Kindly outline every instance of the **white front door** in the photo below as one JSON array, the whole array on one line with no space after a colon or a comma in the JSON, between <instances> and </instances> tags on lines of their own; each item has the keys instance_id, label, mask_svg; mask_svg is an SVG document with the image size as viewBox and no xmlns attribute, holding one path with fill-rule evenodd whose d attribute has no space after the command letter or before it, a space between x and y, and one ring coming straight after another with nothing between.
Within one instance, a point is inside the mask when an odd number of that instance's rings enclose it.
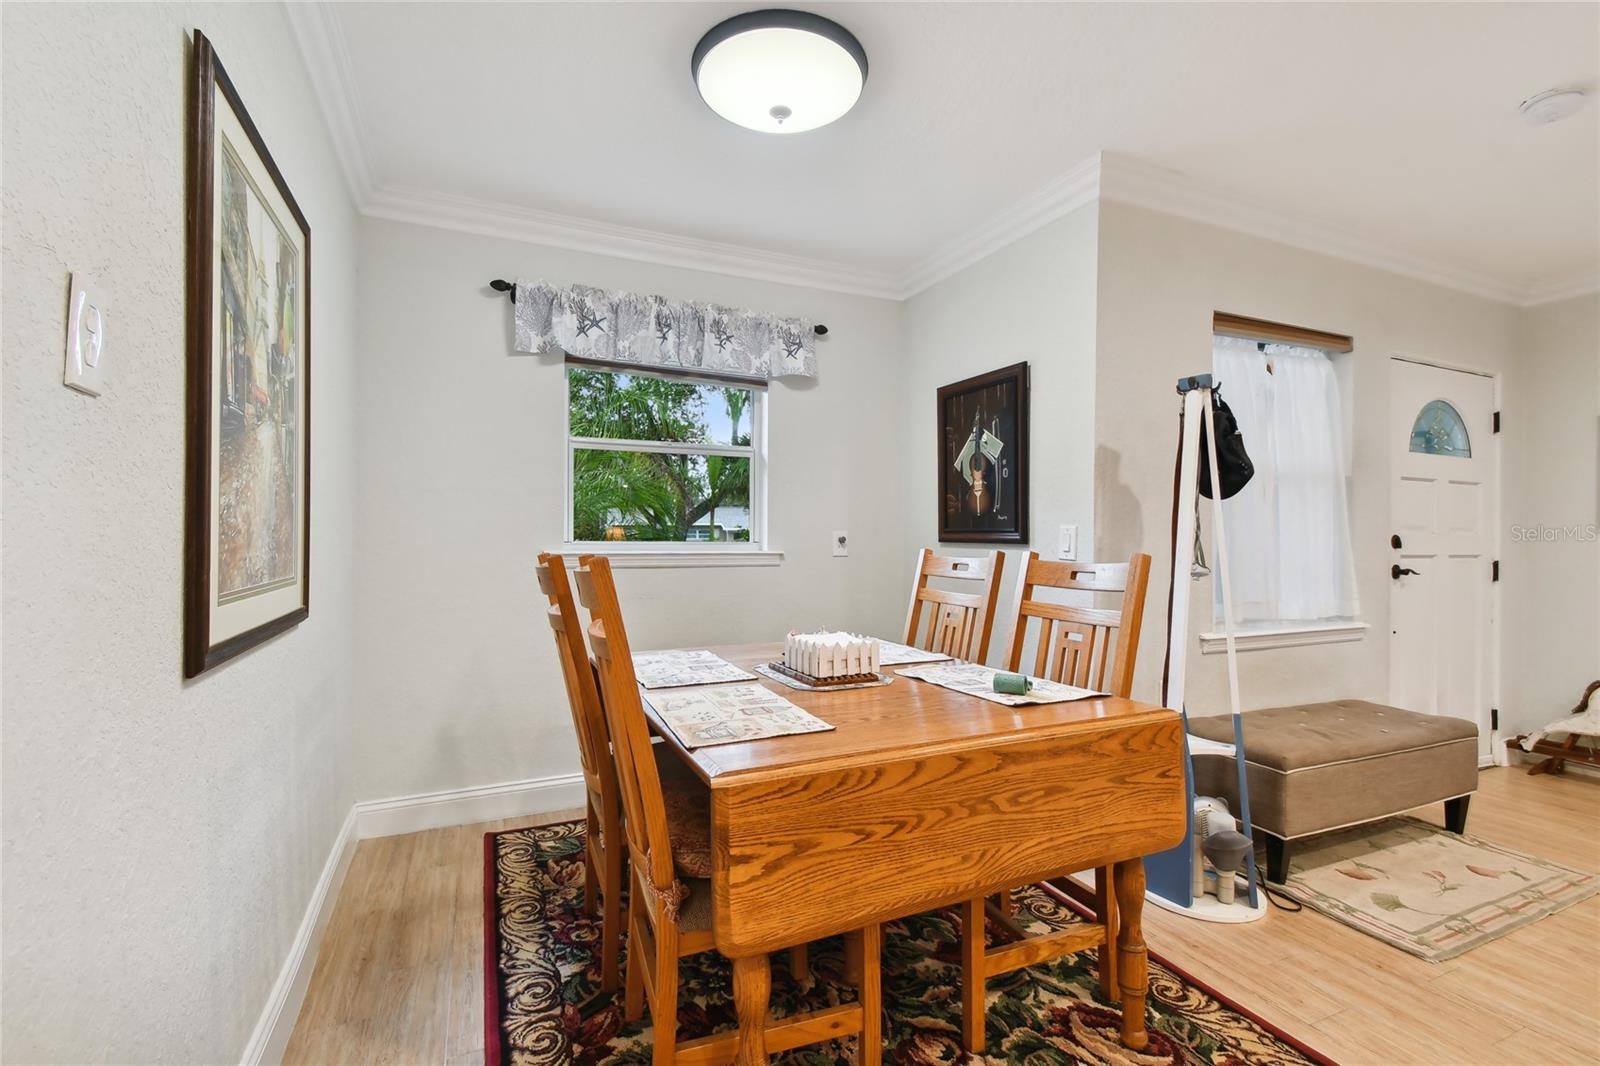
<instances>
[{"instance_id":1,"label":"white front door","mask_svg":"<svg viewBox=\"0 0 1600 1066\"><path fill-rule=\"evenodd\" d=\"M1498 517L1495 450L1493 446L1494 383L1486 376L1397 359L1391 361L1390 454L1391 458L1390 625L1390 703L1420 712L1465 718L1479 723L1480 761L1489 758L1493 667L1492 598L1494 531Z\"/></svg>"}]
</instances>

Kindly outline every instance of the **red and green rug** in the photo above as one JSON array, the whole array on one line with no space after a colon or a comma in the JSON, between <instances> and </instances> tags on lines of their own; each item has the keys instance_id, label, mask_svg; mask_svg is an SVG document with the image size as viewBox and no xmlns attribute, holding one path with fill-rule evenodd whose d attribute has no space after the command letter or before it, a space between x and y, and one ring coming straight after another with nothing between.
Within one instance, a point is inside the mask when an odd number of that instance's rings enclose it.
<instances>
[{"instance_id":1,"label":"red and green rug","mask_svg":"<svg viewBox=\"0 0 1600 1066\"><path fill-rule=\"evenodd\" d=\"M625 1024L619 995L600 995L596 954L600 926L583 911L583 823L569 822L486 835L485 1062L532 1066L548 1064L648 1064L652 1032L648 1018ZM1099 997L1094 951L990 979L986 1062L1036 1065L1085 1063L1126 1066L1242 1066L1246 1064L1332 1064L1328 1059L1151 953L1148 1024L1152 1042L1143 1052L1131 1052L1119 1043L1120 1010ZM885 1062L913 1066L969 1061L960 1044L959 924L949 912L933 912L886 923L883 962ZM735 1027L728 963L713 951L681 961L680 1037L686 1038ZM772 1010L776 1016L846 1002L855 994L842 975L842 941L836 938L811 945L813 983L804 991L788 977L783 954L773 956ZM1018 893L1018 919L1039 930L1061 928L1081 920L1072 908L1037 886ZM779 1063L808 1066L853 1062L853 1039L801 1048L776 1058Z\"/></svg>"}]
</instances>

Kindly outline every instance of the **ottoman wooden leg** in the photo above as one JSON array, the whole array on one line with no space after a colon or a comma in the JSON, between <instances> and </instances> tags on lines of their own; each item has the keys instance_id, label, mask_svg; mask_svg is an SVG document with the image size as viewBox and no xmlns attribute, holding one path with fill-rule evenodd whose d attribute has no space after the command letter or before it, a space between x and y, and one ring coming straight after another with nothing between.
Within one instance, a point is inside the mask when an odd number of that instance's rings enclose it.
<instances>
[{"instance_id":1,"label":"ottoman wooden leg","mask_svg":"<svg viewBox=\"0 0 1600 1066\"><path fill-rule=\"evenodd\" d=\"M1290 845L1289 841L1271 834L1264 833L1267 855L1267 880L1277 884L1284 884L1287 878L1290 854Z\"/></svg>"},{"instance_id":2,"label":"ottoman wooden leg","mask_svg":"<svg viewBox=\"0 0 1600 1066\"><path fill-rule=\"evenodd\" d=\"M1446 828L1451 832L1458 834L1464 833L1471 796L1468 795L1445 801L1445 820Z\"/></svg>"}]
</instances>

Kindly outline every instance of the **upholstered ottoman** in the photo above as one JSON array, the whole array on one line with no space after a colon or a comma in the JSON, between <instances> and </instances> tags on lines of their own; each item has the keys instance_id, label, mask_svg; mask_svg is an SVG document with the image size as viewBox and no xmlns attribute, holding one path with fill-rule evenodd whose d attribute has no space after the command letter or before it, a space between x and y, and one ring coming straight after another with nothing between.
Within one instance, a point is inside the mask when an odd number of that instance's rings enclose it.
<instances>
[{"instance_id":1,"label":"upholstered ottoman","mask_svg":"<svg viewBox=\"0 0 1600 1066\"><path fill-rule=\"evenodd\" d=\"M1476 788L1478 765L1478 728L1466 719L1422 714L1362 701L1344 700L1250 711L1242 716L1252 823L1266 835L1269 881L1282 883L1288 874L1290 842L1313 834L1370 821L1435 802L1445 801L1447 828L1463 833L1470 795ZM1234 813L1239 813L1235 763L1229 756L1194 754L1196 794L1225 797ZM1189 718L1189 730L1198 737L1231 743L1233 739L1231 715Z\"/></svg>"}]
</instances>

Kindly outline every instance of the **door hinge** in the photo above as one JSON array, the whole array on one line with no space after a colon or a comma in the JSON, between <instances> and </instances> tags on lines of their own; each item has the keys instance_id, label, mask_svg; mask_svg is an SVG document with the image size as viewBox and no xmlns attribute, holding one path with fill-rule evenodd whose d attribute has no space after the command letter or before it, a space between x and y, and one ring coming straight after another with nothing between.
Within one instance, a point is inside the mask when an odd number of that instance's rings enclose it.
<instances>
[{"instance_id":1,"label":"door hinge","mask_svg":"<svg viewBox=\"0 0 1600 1066\"><path fill-rule=\"evenodd\" d=\"M1491 730L1499 730L1499 713L1498 708L1491 708Z\"/></svg>"},{"instance_id":2,"label":"door hinge","mask_svg":"<svg viewBox=\"0 0 1600 1066\"><path fill-rule=\"evenodd\" d=\"M1492 581L1497 583L1500 579L1500 564L1499 560L1494 560L1492 563Z\"/></svg>"},{"instance_id":3,"label":"door hinge","mask_svg":"<svg viewBox=\"0 0 1600 1066\"><path fill-rule=\"evenodd\" d=\"M1497 410L1498 411L1493 412L1493 433L1497 434L1501 432L1501 412Z\"/></svg>"}]
</instances>

